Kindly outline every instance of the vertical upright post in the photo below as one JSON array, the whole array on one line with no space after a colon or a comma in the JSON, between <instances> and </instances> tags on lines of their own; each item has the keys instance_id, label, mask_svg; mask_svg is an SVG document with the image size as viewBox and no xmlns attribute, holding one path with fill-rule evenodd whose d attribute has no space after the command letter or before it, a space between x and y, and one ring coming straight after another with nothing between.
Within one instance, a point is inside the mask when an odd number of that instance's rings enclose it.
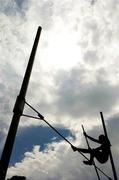
<instances>
[{"instance_id":1,"label":"vertical upright post","mask_svg":"<svg viewBox=\"0 0 119 180\"><path fill-rule=\"evenodd\" d=\"M100 177L97 169L95 163L94 159L93 162L93 164L98 178L98 180L100 180ZM88 140L86 136L85 137L88 148L90 148ZM82 126L83 132L85 132L83 124Z\"/></svg>"},{"instance_id":2,"label":"vertical upright post","mask_svg":"<svg viewBox=\"0 0 119 180\"><path fill-rule=\"evenodd\" d=\"M113 159L111 149L110 147L110 160L112 168L114 179L114 180L118 180L117 177L116 171ZM105 136L108 140L108 136L105 124L103 114L104 113L100 112L102 123L105 135Z\"/></svg>"},{"instance_id":3,"label":"vertical upright post","mask_svg":"<svg viewBox=\"0 0 119 180\"><path fill-rule=\"evenodd\" d=\"M13 116L9 130L4 147L1 157L0 164L0 178L1 180L5 180L6 175L10 159L13 147L16 134L20 119L20 118L22 114L24 109L25 99L26 94L30 77L34 60L38 44L40 35L41 33L41 27L38 27L37 33L35 39L31 53L27 67L24 77L21 87L21 89L17 98L16 101L13 111Z\"/></svg>"}]
</instances>

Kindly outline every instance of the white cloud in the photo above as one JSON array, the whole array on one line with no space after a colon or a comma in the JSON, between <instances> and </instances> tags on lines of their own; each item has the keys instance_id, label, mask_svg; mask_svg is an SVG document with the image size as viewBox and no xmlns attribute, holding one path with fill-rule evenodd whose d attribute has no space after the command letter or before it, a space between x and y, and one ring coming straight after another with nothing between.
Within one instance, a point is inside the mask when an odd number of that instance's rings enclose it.
<instances>
[{"instance_id":1,"label":"white cloud","mask_svg":"<svg viewBox=\"0 0 119 180\"><path fill-rule=\"evenodd\" d=\"M15 173L19 175L21 175L21 171L23 176L24 174L29 180L32 179L36 180L39 179L39 175L42 180L49 179L64 179L68 180L68 179L72 180L76 180L79 176L80 177L83 179L83 172L85 171L85 167L80 167L83 165L81 161L80 156L77 154L73 153L72 149L69 149L68 146L63 143L59 143L61 144L55 144L50 146L49 149L44 152L40 152L38 146L34 147L33 152L26 152L24 160L20 163L16 164L16 166L9 169L9 176L11 176ZM88 176L87 177L91 174L87 172L84 177ZM78 158L76 157L79 156Z\"/></svg>"},{"instance_id":2,"label":"white cloud","mask_svg":"<svg viewBox=\"0 0 119 180\"><path fill-rule=\"evenodd\" d=\"M0 73L0 105L1 109L0 122L1 141L3 142L9 125L16 96L17 96L28 60L35 35L38 26L41 25L43 28L38 48L31 78L27 95L27 100L47 118L52 124L57 123L65 125L75 132L77 138L81 133L78 128L82 122L87 122L89 129L93 128L94 124L98 123L96 116L98 116L98 111L103 110L107 114L112 114L117 113L118 107L118 94L119 72L118 74L119 65L118 61L119 55L118 46L119 48L119 25L118 21L119 17L119 4L117 0L97 1L91 7L91 1L87 0L76 0L75 3L71 0L59 1L46 0L38 1L25 1L15 0L17 1L0 0L0 23L1 31L0 42L1 40L0 51L1 57L0 64L1 68ZM63 175L67 179L77 179L80 175L81 179L93 178L90 169L86 175L85 167L82 167L74 154L70 151L68 147L59 143L55 145L55 152L49 148L47 153L40 152L36 146L31 154L26 153L23 162L18 163L15 167L11 167L9 172L11 176L15 173L19 174L22 170L29 178L36 179L35 175L41 174L42 179L63 179ZM35 121L30 121L23 123L24 118L22 122L23 127L27 124L33 125ZM118 144L114 153L118 156ZM31 173L31 164L34 163L34 168ZM53 157L56 157L56 164L54 165ZM46 171L44 171L44 166L43 162L45 162ZM112 133L112 139L117 135ZM44 159L39 162L38 157ZM40 166L42 172L38 171ZM64 148L64 153L61 152ZM51 165L49 168L49 162Z\"/></svg>"},{"instance_id":3,"label":"white cloud","mask_svg":"<svg viewBox=\"0 0 119 180\"><path fill-rule=\"evenodd\" d=\"M40 147L38 146L34 146L34 148L32 152L26 152L23 160L15 165L14 167L10 167L8 171L8 177L10 177L16 174L18 175L22 175L26 176L28 180L33 179L33 180L37 180L40 178L39 177L44 180L54 179L67 180L76 180L80 177L82 179L88 178L89 180L96 179L96 174L93 167L84 165L82 161L85 159L78 153L74 153L70 147L66 142L61 142L59 143L54 143L50 144L48 148L43 152L39 151ZM113 178L113 175L110 164L110 161L103 165L100 165L96 160L96 165L105 173L109 176ZM99 126L95 126L95 130L94 128L93 130L88 132L90 135L97 136L97 131L102 128ZM116 168L118 169L118 165L116 163L117 162L115 158L118 156L118 152L115 148L115 144L113 144L113 152L115 152L114 161L115 159ZM101 179L106 179L106 178L101 172L100 175ZM82 143L82 142L82 138L78 144L80 147ZM86 147L86 143L85 146L83 147ZM94 145L93 143L92 148Z\"/></svg>"}]
</instances>

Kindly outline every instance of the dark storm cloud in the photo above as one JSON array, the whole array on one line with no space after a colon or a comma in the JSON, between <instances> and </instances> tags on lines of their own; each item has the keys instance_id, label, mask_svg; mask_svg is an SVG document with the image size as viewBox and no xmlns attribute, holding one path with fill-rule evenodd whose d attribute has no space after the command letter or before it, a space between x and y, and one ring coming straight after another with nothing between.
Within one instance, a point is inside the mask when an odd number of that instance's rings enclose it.
<instances>
[{"instance_id":1,"label":"dark storm cloud","mask_svg":"<svg viewBox=\"0 0 119 180\"><path fill-rule=\"evenodd\" d=\"M21 0L14 0L16 1L10 0L11 1L4 0L6 1L0 1L0 12L1 12L7 15L8 16L14 16L18 14L20 15L24 15L24 7L25 9L24 3L24 1L26 5L26 1L23 0L19 1Z\"/></svg>"},{"instance_id":2,"label":"dark storm cloud","mask_svg":"<svg viewBox=\"0 0 119 180\"><path fill-rule=\"evenodd\" d=\"M27 2L27 0L15 0L16 3L19 8L22 8L24 4L24 2Z\"/></svg>"},{"instance_id":3,"label":"dark storm cloud","mask_svg":"<svg viewBox=\"0 0 119 180\"><path fill-rule=\"evenodd\" d=\"M112 152L112 153L116 169L117 173L118 178L119 177L119 173L118 168L119 170L119 162L118 164L119 157L118 159L119 155L119 132L118 134L119 128L119 114L116 114L111 117L109 119L107 123L108 132L112 147L111 146Z\"/></svg>"},{"instance_id":4,"label":"dark storm cloud","mask_svg":"<svg viewBox=\"0 0 119 180\"><path fill-rule=\"evenodd\" d=\"M60 71L56 79L57 92L57 96L58 98L56 104L57 109L58 107L58 112L65 115L70 115L74 117L89 115L96 113L102 110L106 111L105 112L109 111L113 109L117 103L119 98L118 97L119 93L118 92L119 87L117 83L117 85L112 84L109 80L108 82L108 76L105 70L103 69L98 69L94 74L93 70L90 70L77 67L73 69L69 72L61 72ZM88 80L88 77L90 77L90 80Z\"/></svg>"},{"instance_id":5,"label":"dark storm cloud","mask_svg":"<svg viewBox=\"0 0 119 180\"><path fill-rule=\"evenodd\" d=\"M115 147L118 147L119 145L119 132L118 134L119 126L119 114L114 114L116 115L111 116L108 121L107 124L108 128L108 132L110 137L113 142Z\"/></svg>"}]
</instances>

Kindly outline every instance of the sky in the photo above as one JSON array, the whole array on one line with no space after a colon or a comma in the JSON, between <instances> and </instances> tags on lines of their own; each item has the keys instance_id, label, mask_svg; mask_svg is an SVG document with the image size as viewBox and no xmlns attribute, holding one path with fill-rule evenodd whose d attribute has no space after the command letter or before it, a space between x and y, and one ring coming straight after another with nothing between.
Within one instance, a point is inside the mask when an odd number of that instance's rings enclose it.
<instances>
[{"instance_id":1,"label":"sky","mask_svg":"<svg viewBox=\"0 0 119 180\"><path fill-rule=\"evenodd\" d=\"M119 0L54 0L0 0L0 155L2 152L13 113L13 109L15 101L20 89L38 26L42 27L41 35L30 80L26 97L26 101L42 114L48 122L52 125L66 138L74 145L78 147L87 147L83 134L81 125L83 124L87 133L93 137L98 138L99 134L103 134L103 129L100 116L100 111L104 112L103 113L109 137L112 146L111 147L116 169L118 170L119 166L119 136L118 132L119 126L119 71L118 73L119 65L119 32ZM77 152L73 152L70 145L49 128L45 122L25 117L21 117L19 126L9 167L7 174L7 178L17 175L26 176L28 180L78 180L76 179L84 180L88 179L93 180L97 178L94 168L83 164L84 158ZM104 166L95 161L98 166L109 176L113 177L109 160ZM37 116L32 110L25 105L24 113ZM100 173L101 180L108 179ZM91 143L92 148L99 146ZM119 178L119 172L117 174Z\"/></svg>"}]
</instances>

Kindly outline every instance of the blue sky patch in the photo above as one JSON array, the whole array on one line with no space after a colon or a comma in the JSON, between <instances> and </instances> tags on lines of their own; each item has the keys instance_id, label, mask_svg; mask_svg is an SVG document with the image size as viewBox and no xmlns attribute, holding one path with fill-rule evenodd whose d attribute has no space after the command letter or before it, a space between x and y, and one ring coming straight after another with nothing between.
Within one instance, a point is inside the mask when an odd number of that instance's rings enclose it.
<instances>
[{"instance_id":1,"label":"blue sky patch","mask_svg":"<svg viewBox=\"0 0 119 180\"><path fill-rule=\"evenodd\" d=\"M50 128L45 126L39 126L37 127L31 127L27 128L19 129L15 142L11 158L10 165L14 165L17 162L21 161L23 159L24 155L24 153L28 151L32 151L34 145L40 145L42 152L47 146L47 144L54 142L58 142L62 140L62 138L55 132ZM66 138L70 136L74 137L73 136L70 130L69 130L65 128L55 128Z\"/></svg>"}]
</instances>

